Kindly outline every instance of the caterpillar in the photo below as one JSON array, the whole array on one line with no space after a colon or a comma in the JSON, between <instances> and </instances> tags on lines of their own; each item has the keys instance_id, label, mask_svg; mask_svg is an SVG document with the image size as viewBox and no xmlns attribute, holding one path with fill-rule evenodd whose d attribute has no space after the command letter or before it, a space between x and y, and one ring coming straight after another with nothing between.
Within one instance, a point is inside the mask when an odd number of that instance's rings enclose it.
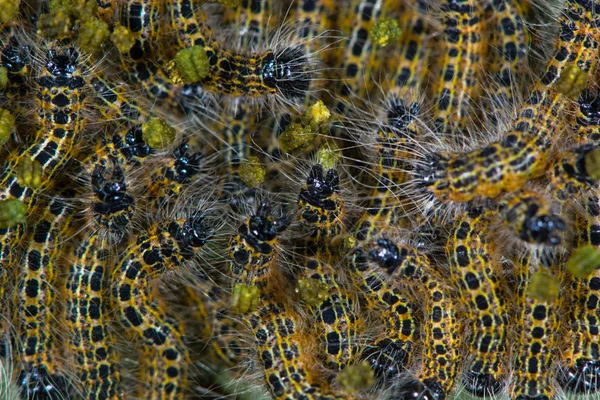
<instances>
[{"instance_id":1,"label":"caterpillar","mask_svg":"<svg viewBox=\"0 0 600 400\"><path fill-rule=\"evenodd\" d=\"M23 394L28 397L42 397L55 398L68 395L69 384L65 375L60 372L56 359L58 355L54 344L53 317L58 310L55 304L57 275L63 241L69 230L69 222L74 210L61 197L40 203L38 207L38 219L36 223L28 226L24 242L27 246L21 263L22 277L17 287L19 288L17 316L21 344L21 367L16 380Z\"/></svg>"},{"instance_id":2,"label":"caterpillar","mask_svg":"<svg viewBox=\"0 0 600 400\"><path fill-rule=\"evenodd\" d=\"M339 272L324 262L320 261L320 257L308 257L302 261L304 268L298 277L298 290L320 331L319 336L322 342L322 348L325 352L325 365L329 368L341 370L354 363L359 352L359 342L357 337L363 328L364 324L356 313L353 298L336 282Z\"/></svg>"},{"instance_id":3,"label":"caterpillar","mask_svg":"<svg viewBox=\"0 0 600 400\"><path fill-rule=\"evenodd\" d=\"M405 298L399 285L382 279L379 272L375 266L385 267L386 260L381 258L370 248L373 244L357 248L349 261L353 281L360 291L366 308L379 313L379 318L383 324L383 332L364 351L362 357L367 360L379 379L392 379L402 371L402 367L408 364L411 358L416 325L414 306Z\"/></svg>"},{"instance_id":4,"label":"caterpillar","mask_svg":"<svg viewBox=\"0 0 600 400\"><path fill-rule=\"evenodd\" d=\"M36 189L20 185L17 172L18 165L26 159L30 159L39 163L43 174L42 188L48 185L53 174L72 155L73 147L81 134L84 126L83 109L86 99L86 94L84 90L84 68L80 53L75 47L57 42L46 42L47 47L44 67L37 81L40 126L33 144L21 153L11 156L0 177L0 185L2 189L0 199L13 198L30 202Z\"/></svg>"},{"instance_id":5,"label":"caterpillar","mask_svg":"<svg viewBox=\"0 0 600 400\"><path fill-rule=\"evenodd\" d=\"M318 376L312 374L310 366L315 362L309 357L307 337L302 333L297 314L286 305L276 302L263 300L263 304L249 318L248 322L256 341L257 353L264 372L265 381L270 392L275 399L292 399L298 396L303 396L308 399L334 399L338 398L351 399L353 396L343 396L332 391L325 382L321 382Z\"/></svg>"},{"instance_id":6,"label":"caterpillar","mask_svg":"<svg viewBox=\"0 0 600 400\"><path fill-rule=\"evenodd\" d=\"M567 100L564 87L584 88L586 84L575 84L569 79L581 76L586 77L596 64L596 58L590 48L597 48L597 42L594 36L587 34L593 23L589 15L592 11L592 4L588 3L584 6L567 0L563 14L560 18L561 29L555 55L550 59L542 76L537 81L531 94L525 102L511 130L504 134L501 140L470 152L447 155L429 155L425 164L417 168L417 176L421 185L442 202L465 202L477 197L493 198L505 191L518 190L528 178L538 176L547 163L547 154L551 144L551 132L560 126L559 117L566 107ZM580 75L569 75L570 68L578 68L582 71ZM579 15L582 16L572 24L568 16ZM580 32L581 36L576 35L574 31Z\"/></svg>"},{"instance_id":7,"label":"caterpillar","mask_svg":"<svg viewBox=\"0 0 600 400\"><path fill-rule=\"evenodd\" d=\"M516 265L519 282L518 295L524 298L520 315L518 329L518 346L513 368L515 376L510 389L513 398L529 398L552 399L555 395L555 390L551 382L552 345L556 341L555 336L557 320L556 311L556 306L551 299L538 299L530 294L532 284L531 278L535 264L530 255L526 253L518 258Z\"/></svg>"},{"instance_id":8,"label":"caterpillar","mask_svg":"<svg viewBox=\"0 0 600 400\"><path fill-rule=\"evenodd\" d=\"M144 362L141 393L145 393L154 398L183 398L186 383L188 351L183 341L181 328L179 324L165 313L162 305L150 297L150 281L170 270L182 266L186 259L190 259L197 248L203 246L210 236L210 229L201 213L182 220L173 220L155 224L142 236L131 242L120 264L114 271L112 278L112 295L117 304L121 323L140 337L148 347L144 349L140 359Z\"/></svg>"},{"instance_id":9,"label":"caterpillar","mask_svg":"<svg viewBox=\"0 0 600 400\"><path fill-rule=\"evenodd\" d=\"M450 263L450 270L452 278L456 283L472 323L469 344L474 359L467 368L466 377L466 389L480 397L498 393L506 373L503 359L507 352L507 327L509 323L508 312L505 303L505 295L499 287L500 277L499 263L492 254L493 248L490 248L487 230L489 225L490 214L478 209L468 209L467 215L457 221L456 226L451 232L446 250Z\"/></svg>"},{"instance_id":10,"label":"caterpillar","mask_svg":"<svg viewBox=\"0 0 600 400\"><path fill-rule=\"evenodd\" d=\"M467 118L471 115L470 109L473 103L477 102L479 85L483 59L487 49L481 39L481 34L483 21L483 8L477 1L465 0L459 1L442 2L440 6L440 17L443 27L445 51L440 80L437 84L433 100L433 108L432 112L436 129L441 132L460 131L469 126Z\"/></svg>"},{"instance_id":11,"label":"caterpillar","mask_svg":"<svg viewBox=\"0 0 600 400\"><path fill-rule=\"evenodd\" d=\"M69 338L69 345L75 356L78 374L83 391L83 396L90 399L120 399L120 375L117 369L115 352L111 343L113 338L107 322L107 297L104 292L104 285L107 280L109 255L107 250L102 248L101 236L97 233L80 242L73 250L70 260L70 274L66 285L67 299L67 321L70 333Z\"/></svg>"}]
</instances>

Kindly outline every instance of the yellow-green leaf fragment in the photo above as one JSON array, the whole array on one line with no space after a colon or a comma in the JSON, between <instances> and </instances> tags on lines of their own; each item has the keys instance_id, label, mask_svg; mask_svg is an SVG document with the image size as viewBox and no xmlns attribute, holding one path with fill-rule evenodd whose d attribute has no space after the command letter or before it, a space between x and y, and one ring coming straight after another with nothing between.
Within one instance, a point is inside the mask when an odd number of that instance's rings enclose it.
<instances>
[{"instance_id":1,"label":"yellow-green leaf fragment","mask_svg":"<svg viewBox=\"0 0 600 400\"><path fill-rule=\"evenodd\" d=\"M326 299L329 295L329 287L326 283L317 279L309 278L307 279L300 279L297 284L295 291L299 295L301 300L310 305L316 305L320 303Z\"/></svg>"},{"instance_id":2,"label":"yellow-green leaf fragment","mask_svg":"<svg viewBox=\"0 0 600 400\"><path fill-rule=\"evenodd\" d=\"M7 142L9 138L15 127L15 117L7 110L0 108L0 144Z\"/></svg>"},{"instance_id":3,"label":"yellow-green leaf fragment","mask_svg":"<svg viewBox=\"0 0 600 400\"><path fill-rule=\"evenodd\" d=\"M17 19L20 5L21 1L19 0L0 0L0 23L6 24Z\"/></svg>"},{"instance_id":4,"label":"yellow-green leaf fragment","mask_svg":"<svg viewBox=\"0 0 600 400\"><path fill-rule=\"evenodd\" d=\"M554 302L558 297L560 289L560 282L558 278L543 272L536 272L531 276L531 280L528 287L528 295L540 301L547 302Z\"/></svg>"},{"instance_id":5,"label":"yellow-green leaf fragment","mask_svg":"<svg viewBox=\"0 0 600 400\"><path fill-rule=\"evenodd\" d=\"M206 52L202 46L192 46L192 47L181 50L177 53L174 59L177 70L185 82L190 83L197 82L207 76L209 71L209 61Z\"/></svg>"},{"instance_id":6,"label":"yellow-green leaf fragment","mask_svg":"<svg viewBox=\"0 0 600 400\"><path fill-rule=\"evenodd\" d=\"M397 20L388 19L386 20L381 20L375 23L371 31L371 38L372 42L382 47L386 46L396 39L401 35L402 31L397 21Z\"/></svg>"},{"instance_id":7,"label":"yellow-green leaf fragment","mask_svg":"<svg viewBox=\"0 0 600 400\"><path fill-rule=\"evenodd\" d=\"M174 141L176 134L176 130L161 118L150 118L147 122L142 125L142 138L152 149L161 149L167 147Z\"/></svg>"},{"instance_id":8,"label":"yellow-green leaf fragment","mask_svg":"<svg viewBox=\"0 0 600 400\"><path fill-rule=\"evenodd\" d=\"M26 221L27 206L21 201L16 199L8 199L0 201L0 228L4 229L13 227Z\"/></svg>"},{"instance_id":9,"label":"yellow-green leaf fragment","mask_svg":"<svg viewBox=\"0 0 600 400\"><path fill-rule=\"evenodd\" d=\"M39 188L41 186L43 173L42 166L37 160L33 160L28 157L23 157L17 165L17 182L22 186L23 186L35 189Z\"/></svg>"},{"instance_id":10,"label":"yellow-green leaf fragment","mask_svg":"<svg viewBox=\"0 0 600 400\"><path fill-rule=\"evenodd\" d=\"M593 245L587 245L578 248L572 253L566 263L566 270L574 276L578 278L586 278L592 274L596 269L600 268L600 253Z\"/></svg>"},{"instance_id":11,"label":"yellow-green leaf fragment","mask_svg":"<svg viewBox=\"0 0 600 400\"><path fill-rule=\"evenodd\" d=\"M266 174L266 170L265 166L261 164L260 160L255 156L251 156L248 160L242 163L239 170L239 175L241 180L245 184L250 188L254 188L259 186L263 183Z\"/></svg>"},{"instance_id":12,"label":"yellow-green leaf fragment","mask_svg":"<svg viewBox=\"0 0 600 400\"><path fill-rule=\"evenodd\" d=\"M344 370L339 372L337 378L337 382L341 389L347 393L353 393L357 391L369 389L374 382L374 372L367 362L363 360L363 362L346 367Z\"/></svg>"},{"instance_id":13,"label":"yellow-green leaf fragment","mask_svg":"<svg viewBox=\"0 0 600 400\"><path fill-rule=\"evenodd\" d=\"M108 24L96 18L93 18L85 21L80 27L78 39L79 39L79 43L83 50L90 53L94 53L100 50L101 45L109 38L110 34Z\"/></svg>"},{"instance_id":14,"label":"yellow-green leaf fragment","mask_svg":"<svg viewBox=\"0 0 600 400\"><path fill-rule=\"evenodd\" d=\"M250 286L242 283L239 283L234 286L232 293L231 302L231 308L233 312L242 313L247 313L256 310L259 301L260 295L258 287L254 286Z\"/></svg>"},{"instance_id":15,"label":"yellow-green leaf fragment","mask_svg":"<svg viewBox=\"0 0 600 400\"><path fill-rule=\"evenodd\" d=\"M118 25L113 30L112 34L110 35L110 39L120 53L124 54L129 52L134 45L137 36L124 26Z\"/></svg>"}]
</instances>

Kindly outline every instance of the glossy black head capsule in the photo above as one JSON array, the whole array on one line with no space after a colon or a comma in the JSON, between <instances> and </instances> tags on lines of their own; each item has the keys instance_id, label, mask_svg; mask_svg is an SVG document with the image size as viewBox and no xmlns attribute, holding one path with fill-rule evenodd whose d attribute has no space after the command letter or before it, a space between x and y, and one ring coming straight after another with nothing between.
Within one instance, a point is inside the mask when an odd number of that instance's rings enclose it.
<instances>
[{"instance_id":1,"label":"glossy black head capsule","mask_svg":"<svg viewBox=\"0 0 600 400\"><path fill-rule=\"evenodd\" d=\"M312 168L306 181L306 185L307 189L302 191L299 195L300 199L316 207L334 210L336 206L334 202L329 199L334 193L339 191L339 176L334 169L330 169L325 172L324 167L320 164L316 164Z\"/></svg>"},{"instance_id":2,"label":"glossy black head capsule","mask_svg":"<svg viewBox=\"0 0 600 400\"><path fill-rule=\"evenodd\" d=\"M170 234L178 244L182 255L187 258L194 256L194 249L197 249L205 245L207 241L211 239L214 231L211 223L205 214L198 214L188 218L183 223L176 221L169 222L168 230Z\"/></svg>"},{"instance_id":3,"label":"glossy black head capsule","mask_svg":"<svg viewBox=\"0 0 600 400\"><path fill-rule=\"evenodd\" d=\"M377 245L368 251L370 261L374 262L381 268L391 275L401 264L404 258L397 246L390 240L385 238L377 240Z\"/></svg>"},{"instance_id":4,"label":"glossy black head capsule","mask_svg":"<svg viewBox=\"0 0 600 400\"><path fill-rule=\"evenodd\" d=\"M560 368L558 375L558 383L566 392L576 394L590 394L597 393L600 389L600 360L590 360L580 359L575 362L575 367L571 368Z\"/></svg>"},{"instance_id":5,"label":"glossy black head capsule","mask_svg":"<svg viewBox=\"0 0 600 400\"><path fill-rule=\"evenodd\" d=\"M407 106L402 99L395 98L389 103L387 116L388 124L393 128L400 131L405 131L408 126L414 122L418 115L420 110L419 104L414 102Z\"/></svg>"},{"instance_id":6,"label":"glossy black head capsule","mask_svg":"<svg viewBox=\"0 0 600 400\"><path fill-rule=\"evenodd\" d=\"M202 158L202 153L199 152L191 153L191 146L186 142L184 142L175 149L172 155L175 161L174 164L174 168L169 170L166 177L171 180L174 180L180 183L187 183L200 171Z\"/></svg>"},{"instance_id":7,"label":"glossy black head capsule","mask_svg":"<svg viewBox=\"0 0 600 400\"><path fill-rule=\"evenodd\" d=\"M61 86L67 87L70 89L74 89L83 87L85 82L81 76L73 76L81 66L79 63L79 53L74 47L70 47L60 53L53 49L48 50L47 57L46 70L52 77L43 76L39 81L40 85L48 87Z\"/></svg>"},{"instance_id":8,"label":"glossy black head capsule","mask_svg":"<svg viewBox=\"0 0 600 400\"><path fill-rule=\"evenodd\" d=\"M97 166L92 174L92 186L97 200L93 204L93 211L98 214L109 215L117 213L131 207L134 203L134 199L131 195L127 193L127 186L122 168L114 165L110 178L106 179L104 175L106 171L105 166Z\"/></svg>"},{"instance_id":9,"label":"glossy black head capsule","mask_svg":"<svg viewBox=\"0 0 600 400\"><path fill-rule=\"evenodd\" d=\"M284 98L290 99L304 97L309 87L311 75L308 69L309 66L307 57L303 49L296 47L292 48L287 48L278 53L271 53L265 56L261 73L263 81L268 87L275 88Z\"/></svg>"},{"instance_id":10,"label":"glossy black head capsule","mask_svg":"<svg viewBox=\"0 0 600 400\"><path fill-rule=\"evenodd\" d=\"M264 254L270 253L273 249L270 242L276 239L277 235L285 230L288 226L290 221L288 217L275 218L271 212L271 205L263 201L259 207L255 215L252 215L247 221L240 225L238 231L241 237L252 247L257 251Z\"/></svg>"},{"instance_id":11,"label":"glossy black head capsule","mask_svg":"<svg viewBox=\"0 0 600 400\"><path fill-rule=\"evenodd\" d=\"M520 239L524 240L524 241L555 246L560 244L562 240L562 234L566 229L566 223L559 215L537 215L538 208L533 205L527 209L527 215L523 223L523 229L521 230Z\"/></svg>"},{"instance_id":12,"label":"glossy black head capsule","mask_svg":"<svg viewBox=\"0 0 600 400\"><path fill-rule=\"evenodd\" d=\"M597 92L585 89L580 96L578 100L579 105L581 114L585 117L584 119L578 118L578 123L584 126L591 125L596 125L600 124L600 97Z\"/></svg>"},{"instance_id":13,"label":"glossy black head capsule","mask_svg":"<svg viewBox=\"0 0 600 400\"><path fill-rule=\"evenodd\" d=\"M32 368L31 371L21 371L17 379L17 382L21 390L23 397L27 399L44 400L61 400L69 398L67 395L69 390L69 385L67 381L64 377L55 375L49 375L45 368Z\"/></svg>"},{"instance_id":14,"label":"glossy black head capsule","mask_svg":"<svg viewBox=\"0 0 600 400\"><path fill-rule=\"evenodd\" d=\"M113 142L116 148L125 156L127 160L131 160L134 158L144 158L153 153L152 149L143 139L141 125L135 125L129 129L123 138L118 134L113 134Z\"/></svg>"},{"instance_id":15,"label":"glossy black head capsule","mask_svg":"<svg viewBox=\"0 0 600 400\"><path fill-rule=\"evenodd\" d=\"M423 382L416 380L411 381L401 387L393 397L394 400L445 400L446 396L445 392L439 383L432 379L428 379Z\"/></svg>"},{"instance_id":16,"label":"glossy black head capsule","mask_svg":"<svg viewBox=\"0 0 600 400\"><path fill-rule=\"evenodd\" d=\"M384 339L375 346L371 346L366 349L362 356L363 359L368 362L378 379L388 380L398 376L402 371L408 356L401 344L388 339Z\"/></svg>"},{"instance_id":17,"label":"glossy black head capsule","mask_svg":"<svg viewBox=\"0 0 600 400\"><path fill-rule=\"evenodd\" d=\"M472 371L468 371L465 375L464 381L465 389L470 393L478 397L491 397L499 393L502 388L502 384L497 380L491 374L479 373Z\"/></svg>"}]
</instances>

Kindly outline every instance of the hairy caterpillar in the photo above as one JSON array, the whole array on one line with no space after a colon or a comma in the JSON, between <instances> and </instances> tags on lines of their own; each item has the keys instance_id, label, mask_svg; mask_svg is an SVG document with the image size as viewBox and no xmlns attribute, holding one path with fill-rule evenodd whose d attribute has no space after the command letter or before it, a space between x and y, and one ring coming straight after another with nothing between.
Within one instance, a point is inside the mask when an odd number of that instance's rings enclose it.
<instances>
[{"instance_id":1,"label":"hairy caterpillar","mask_svg":"<svg viewBox=\"0 0 600 400\"><path fill-rule=\"evenodd\" d=\"M59 261L64 240L68 231L68 226L74 210L61 197L41 204L38 209L39 214L36 224L29 225L24 242L27 246L22 264L22 278L19 285L18 321L20 325L21 342L23 347L20 349L22 366L17 380L23 394L29 397L45 397L54 398L67 395L69 391L67 377L58 372L56 361L57 354L54 343L53 322L53 316L58 310L54 303L56 298L55 289Z\"/></svg>"},{"instance_id":2,"label":"hairy caterpillar","mask_svg":"<svg viewBox=\"0 0 600 400\"><path fill-rule=\"evenodd\" d=\"M102 249L101 236L97 233L75 247L72 254L69 278L66 285L68 295L67 300L67 320L70 330L69 340L70 348L74 351L78 374L86 398L97 400L120 399L120 375L116 368L116 355L111 343L113 338L107 323L107 296L103 293L108 271L108 252Z\"/></svg>"},{"instance_id":3,"label":"hairy caterpillar","mask_svg":"<svg viewBox=\"0 0 600 400\"><path fill-rule=\"evenodd\" d=\"M498 393L506 375L503 358L507 352L507 329L509 321L505 301L505 295L500 288L499 263L491 252L487 231L489 224L490 213L475 209L470 209L465 217L459 219L455 228L451 233L446 249L450 263L450 271L453 279L457 284L471 321L471 333L469 345L474 356L466 371L466 389L480 397Z\"/></svg>"},{"instance_id":4,"label":"hairy caterpillar","mask_svg":"<svg viewBox=\"0 0 600 400\"><path fill-rule=\"evenodd\" d=\"M534 88L510 131L504 134L502 139L483 148L464 153L457 153L449 155L430 155L426 164L417 169L417 175L422 185L441 202L464 202L477 197L494 198L504 191L518 190L528 178L538 176L547 163L547 154L551 144L551 132L561 125L559 118L567 105L566 91L569 84L574 84L572 90L583 89L586 83L576 84L570 79L584 79L594 70L597 58L592 49L597 48L597 40L594 34L588 34L593 25L591 2L583 5L567 0L564 12L560 18L561 28L555 54L548 63L545 71L537 81ZM570 74L570 68L577 68L583 72L579 74ZM581 16L572 22L569 18L574 15Z\"/></svg>"}]
</instances>

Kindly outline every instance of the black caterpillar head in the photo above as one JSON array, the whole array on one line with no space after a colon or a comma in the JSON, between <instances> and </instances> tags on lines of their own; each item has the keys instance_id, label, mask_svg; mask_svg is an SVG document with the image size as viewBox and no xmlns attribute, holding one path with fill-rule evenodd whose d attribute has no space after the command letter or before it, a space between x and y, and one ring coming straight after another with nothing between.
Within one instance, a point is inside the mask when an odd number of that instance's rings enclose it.
<instances>
[{"instance_id":1,"label":"black caterpillar head","mask_svg":"<svg viewBox=\"0 0 600 400\"><path fill-rule=\"evenodd\" d=\"M377 265L391 275L401 264L404 258L401 254L397 246L389 239L382 238L378 240L376 246L370 249L368 253L370 261L377 263Z\"/></svg>"},{"instance_id":2,"label":"black caterpillar head","mask_svg":"<svg viewBox=\"0 0 600 400\"><path fill-rule=\"evenodd\" d=\"M595 361L582 359L578 359L573 368L561 368L558 375L558 382L561 387L567 391L576 394L596 393L600 388L600 361Z\"/></svg>"},{"instance_id":3,"label":"black caterpillar head","mask_svg":"<svg viewBox=\"0 0 600 400\"><path fill-rule=\"evenodd\" d=\"M123 172L119 166L113 165L112 173L109 179L104 176L107 170L104 165L98 165L94 170L91 177L93 190L97 200L93 204L93 211L99 214L106 215L117 213L131 207L134 203L134 199L131 195L127 193L127 186Z\"/></svg>"},{"instance_id":4,"label":"black caterpillar head","mask_svg":"<svg viewBox=\"0 0 600 400\"><path fill-rule=\"evenodd\" d=\"M28 46L23 46L18 42L16 38L11 37L8 44L0 56L0 64L4 67L11 73L18 73L22 71L29 62L30 55Z\"/></svg>"},{"instance_id":5,"label":"black caterpillar head","mask_svg":"<svg viewBox=\"0 0 600 400\"><path fill-rule=\"evenodd\" d=\"M79 64L79 53L75 48L71 47L61 53L58 53L52 49L48 51L48 60L46 66L47 71L51 74L56 77L71 78L77 69Z\"/></svg>"},{"instance_id":6,"label":"black caterpillar head","mask_svg":"<svg viewBox=\"0 0 600 400\"><path fill-rule=\"evenodd\" d=\"M333 201L329 199L334 193L339 191L339 176L334 169L330 169L325 172L324 167L320 164L316 164L312 168L306 181L307 189L302 191L299 195L301 199L314 206L326 209L335 209L335 205Z\"/></svg>"},{"instance_id":7,"label":"black caterpillar head","mask_svg":"<svg viewBox=\"0 0 600 400\"><path fill-rule=\"evenodd\" d=\"M549 215L536 215L538 210L537 206L530 206L527 211L527 216L523 223L524 224L520 238L524 241L555 246L560 244L562 240L562 234L566 229L566 223L560 216L551 214Z\"/></svg>"},{"instance_id":8,"label":"black caterpillar head","mask_svg":"<svg viewBox=\"0 0 600 400\"><path fill-rule=\"evenodd\" d=\"M446 394L439 383L432 379L427 379L423 382L414 380L402 386L397 395L393 396L393 400L445 400Z\"/></svg>"},{"instance_id":9,"label":"black caterpillar head","mask_svg":"<svg viewBox=\"0 0 600 400\"><path fill-rule=\"evenodd\" d=\"M113 135L113 142L116 148L130 161L133 157L140 158L144 158L151 154L153 151L143 139L141 125L136 125L128 130L123 140L119 134Z\"/></svg>"},{"instance_id":10,"label":"black caterpillar head","mask_svg":"<svg viewBox=\"0 0 600 400\"><path fill-rule=\"evenodd\" d=\"M298 47L284 49L281 53L271 53L267 55L263 61L262 74L263 80L268 87L275 88L285 99L291 99L303 97L309 88L311 75L308 69L309 65L304 50Z\"/></svg>"},{"instance_id":11,"label":"black caterpillar head","mask_svg":"<svg viewBox=\"0 0 600 400\"><path fill-rule=\"evenodd\" d=\"M394 98L388 107L387 119L390 126L395 129L400 131L405 132L407 127L417 118L420 108L419 104L414 102L407 106L402 99Z\"/></svg>"},{"instance_id":12,"label":"black caterpillar head","mask_svg":"<svg viewBox=\"0 0 600 400\"><path fill-rule=\"evenodd\" d=\"M503 385L490 374L480 373L469 371L466 375L464 381L465 389L473 395L481 398L494 396L499 393Z\"/></svg>"},{"instance_id":13,"label":"black caterpillar head","mask_svg":"<svg viewBox=\"0 0 600 400\"><path fill-rule=\"evenodd\" d=\"M168 230L170 234L179 246L181 253L184 257L189 258L195 254L194 249L197 249L205 245L207 241L211 239L214 231L213 227L206 215L201 213L190 217L182 221L171 221L168 226Z\"/></svg>"},{"instance_id":14,"label":"black caterpillar head","mask_svg":"<svg viewBox=\"0 0 600 400\"><path fill-rule=\"evenodd\" d=\"M580 107L580 111L587 120L588 121L582 121L578 120L578 122L587 125L595 125L600 124L600 97L596 92L585 89L579 97L578 102Z\"/></svg>"},{"instance_id":15,"label":"black caterpillar head","mask_svg":"<svg viewBox=\"0 0 600 400\"><path fill-rule=\"evenodd\" d=\"M198 173L200 169L202 158L202 154L198 152L190 154L190 146L186 141L176 148L173 154L175 161L174 166L174 170L167 172L167 178L175 180L180 183L186 183L190 181L192 177Z\"/></svg>"}]
</instances>

